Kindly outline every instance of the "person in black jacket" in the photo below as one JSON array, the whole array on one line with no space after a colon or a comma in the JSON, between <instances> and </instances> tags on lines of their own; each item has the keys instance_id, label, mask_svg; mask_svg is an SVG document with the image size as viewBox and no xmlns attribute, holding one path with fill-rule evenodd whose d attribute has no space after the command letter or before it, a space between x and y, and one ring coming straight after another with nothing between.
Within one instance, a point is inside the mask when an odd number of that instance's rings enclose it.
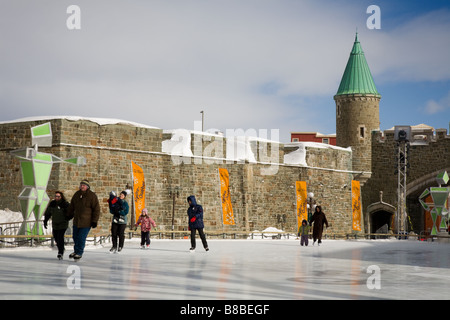
<instances>
[{"instance_id":1,"label":"person in black jacket","mask_svg":"<svg viewBox=\"0 0 450 320\"><path fill-rule=\"evenodd\" d=\"M190 251L194 253L196 246L196 242L195 237L196 231L197 229L203 244L206 251L210 251L209 250L205 235L203 231L204 226L203 221L203 210L202 206L197 204L196 200L194 195L192 195L187 198L189 205L187 212L189 220L189 229L191 232L191 246Z\"/></svg>"},{"instance_id":2,"label":"person in black jacket","mask_svg":"<svg viewBox=\"0 0 450 320\"><path fill-rule=\"evenodd\" d=\"M311 226L314 222L313 233L313 246L317 239L318 240L318 244L319 246L322 242L323 225L325 224L328 229L329 225L325 215L323 211L322 210L321 206L316 206L315 211L311 219L310 224Z\"/></svg>"},{"instance_id":3,"label":"person in black jacket","mask_svg":"<svg viewBox=\"0 0 450 320\"><path fill-rule=\"evenodd\" d=\"M66 214L69 204L66 200L63 193L59 191L55 191L55 199L51 201L45 212L44 217L44 228L47 229L48 220L51 218L52 220L52 233L56 243L58 250L57 259L62 260L65 249L64 244L64 235L68 226L68 218Z\"/></svg>"}]
</instances>

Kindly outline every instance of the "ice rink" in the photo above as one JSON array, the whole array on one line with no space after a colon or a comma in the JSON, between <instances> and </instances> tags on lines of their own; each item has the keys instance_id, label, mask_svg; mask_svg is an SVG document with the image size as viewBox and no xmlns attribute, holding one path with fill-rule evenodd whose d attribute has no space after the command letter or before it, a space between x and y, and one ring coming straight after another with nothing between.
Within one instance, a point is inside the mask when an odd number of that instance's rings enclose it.
<instances>
[{"instance_id":1,"label":"ice rink","mask_svg":"<svg viewBox=\"0 0 450 320\"><path fill-rule=\"evenodd\" d=\"M78 263L68 258L72 248L67 245L64 260L60 261L56 259L57 250L49 248L0 248L0 299L134 299L207 300L238 299L263 300L282 299L450 299L450 244L401 240L325 240L321 246L301 247L296 240L209 240L210 252L204 251L198 239L196 253L188 252L190 240L152 240L150 250L139 249L139 240L126 240L124 251L118 254L109 254L110 244L87 248L82 259Z\"/></svg>"}]
</instances>

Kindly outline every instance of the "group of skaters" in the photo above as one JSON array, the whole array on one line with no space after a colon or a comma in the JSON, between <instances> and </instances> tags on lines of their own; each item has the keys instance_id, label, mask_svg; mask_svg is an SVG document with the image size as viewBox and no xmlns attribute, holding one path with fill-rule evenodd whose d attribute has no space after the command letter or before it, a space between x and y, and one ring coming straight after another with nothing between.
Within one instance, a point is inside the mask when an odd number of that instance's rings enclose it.
<instances>
[{"instance_id":1,"label":"group of skaters","mask_svg":"<svg viewBox=\"0 0 450 320\"><path fill-rule=\"evenodd\" d=\"M48 219L52 218L52 231L58 250L57 258L62 260L65 249L64 244L64 235L68 226L69 220L73 219L73 232L74 250L68 257L77 260L81 259L84 251L87 236L91 228L96 228L100 215L100 205L97 196L90 188L89 181L85 179L80 182L79 189L73 196L69 204L62 191L55 191L55 199L50 202L44 216L44 227L47 228ZM117 253L123 250L129 205L125 199L129 192L123 190L118 196L112 191L108 200L109 210L112 215L111 231L112 243L111 253ZM189 206L187 211L191 243L190 251L194 253L196 246L196 232L198 232L205 250L210 251L204 232L203 213L203 207L197 203L195 196L191 195L187 199ZM314 222L312 236L314 245L317 240L321 244L324 223L328 229L327 219L320 206L316 206L315 211L310 221L303 220L298 232L301 239L299 244L307 246L310 228ZM150 247L150 229L156 227L155 221L150 217L148 210L144 207L134 227L141 226L141 241L140 246L143 250Z\"/></svg>"},{"instance_id":2,"label":"group of skaters","mask_svg":"<svg viewBox=\"0 0 450 320\"><path fill-rule=\"evenodd\" d=\"M61 260L63 257L65 249L64 242L64 236L70 220L73 219L73 232L74 250L68 257L77 261L82 258L84 251L87 236L92 227L96 229L100 215L100 205L96 194L90 188L89 180L85 179L80 182L79 189L73 196L69 204L62 191L55 191L55 199L50 202L44 215L44 227L47 228L48 220L52 218L52 233L56 243L58 250L57 258ZM111 231L112 243L111 253L117 253L122 251L124 245L125 235L125 231L127 224L127 216L129 212L129 205L125 199L128 194L128 191L122 191L118 196L113 192L111 192L108 200L109 210L112 215ZM201 205L197 204L195 196L191 195L187 199L189 206L187 211L189 224L189 229L191 232L191 246L190 251L194 253L196 246L195 234L198 230L204 249L209 252L209 249L203 229L204 228L203 217L203 209ZM144 208L141 213L134 227L141 226L141 237L140 248L144 249L148 249L150 245L150 229L156 227L156 223L149 215L147 208Z\"/></svg>"},{"instance_id":3,"label":"group of skaters","mask_svg":"<svg viewBox=\"0 0 450 320\"><path fill-rule=\"evenodd\" d=\"M300 238L300 246L308 246L310 229L314 222L313 232L312 230L313 246L317 240L320 247L322 236L324 223L328 229L328 222L324 213L322 210L321 206L316 206L314 213L311 218L308 225L308 220L303 220L301 226L299 226L298 235Z\"/></svg>"}]
</instances>

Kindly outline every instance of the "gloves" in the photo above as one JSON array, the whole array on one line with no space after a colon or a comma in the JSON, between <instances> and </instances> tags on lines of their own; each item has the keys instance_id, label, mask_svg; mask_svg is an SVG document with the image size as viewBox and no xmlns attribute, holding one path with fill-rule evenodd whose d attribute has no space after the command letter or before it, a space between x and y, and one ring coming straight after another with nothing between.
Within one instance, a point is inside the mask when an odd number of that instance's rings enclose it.
<instances>
[{"instance_id":1,"label":"gloves","mask_svg":"<svg viewBox=\"0 0 450 320\"><path fill-rule=\"evenodd\" d=\"M196 217L195 216L191 218L190 221L191 223L192 221L192 223L196 221Z\"/></svg>"},{"instance_id":2,"label":"gloves","mask_svg":"<svg viewBox=\"0 0 450 320\"><path fill-rule=\"evenodd\" d=\"M96 228L97 226L97 222L91 222L91 226L92 228Z\"/></svg>"}]
</instances>

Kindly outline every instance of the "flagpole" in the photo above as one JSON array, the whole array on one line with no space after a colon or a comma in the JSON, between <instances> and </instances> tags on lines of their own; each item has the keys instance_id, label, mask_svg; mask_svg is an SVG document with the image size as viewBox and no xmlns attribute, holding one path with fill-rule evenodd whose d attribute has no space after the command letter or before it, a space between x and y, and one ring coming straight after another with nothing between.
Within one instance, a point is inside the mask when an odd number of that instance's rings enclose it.
<instances>
[{"instance_id":1,"label":"flagpole","mask_svg":"<svg viewBox=\"0 0 450 320\"><path fill-rule=\"evenodd\" d=\"M134 181L133 166L133 162L134 161L130 160L131 171L132 181L132 185L131 192L132 198L131 202L132 208L132 214L131 221L133 221L134 222L133 225L137 224L136 223L135 218L136 215L135 214L134 195ZM130 223L130 230L131 228L131 222Z\"/></svg>"},{"instance_id":2,"label":"flagpole","mask_svg":"<svg viewBox=\"0 0 450 320\"><path fill-rule=\"evenodd\" d=\"M217 171L217 175L219 184L219 199L220 209L219 211L222 222L222 231L224 234L224 226L223 211L223 207L221 191L221 184L220 171L218 167Z\"/></svg>"}]
</instances>

